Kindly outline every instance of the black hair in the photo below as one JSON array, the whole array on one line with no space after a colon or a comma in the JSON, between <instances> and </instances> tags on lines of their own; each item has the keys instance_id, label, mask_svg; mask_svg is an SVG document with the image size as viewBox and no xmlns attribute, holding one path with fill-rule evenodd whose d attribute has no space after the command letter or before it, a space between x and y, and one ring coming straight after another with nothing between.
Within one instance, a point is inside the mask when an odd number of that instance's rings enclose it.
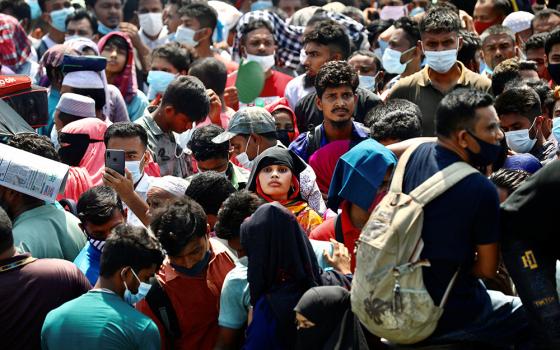
<instances>
[{"instance_id":1,"label":"black hair","mask_svg":"<svg viewBox=\"0 0 560 350\"><path fill-rule=\"evenodd\" d=\"M218 16L216 10L207 4L200 2L194 2L182 7L179 10L179 16L186 16L197 20L200 24L200 28L209 28L213 30L217 27Z\"/></svg>"},{"instance_id":2,"label":"black hair","mask_svg":"<svg viewBox=\"0 0 560 350\"><path fill-rule=\"evenodd\" d=\"M483 45L486 40L487 40L489 36L496 35L507 35L511 41L514 46L516 42L515 34L509 27L501 25L502 24L495 24L490 27L483 32L480 36L481 41Z\"/></svg>"},{"instance_id":3,"label":"black hair","mask_svg":"<svg viewBox=\"0 0 560 350\"><path fill-rule=\"evenodd\" d=\"M196 128L192 134L190 141L188 143L187 147L191 150L196 161L205 161L211 159L229 159L229 143L228 141L218 144L212 142L212 139L222 133L224 129L216 125L207 125L207 126Z\"/></svg>"},{"instance_id":4,"label":"black hair","mask_svg":"<svg viewBox=\"0 0 560 350\"><path fill-rule=\"evenodd\" d=\"M113 232L107 239L104 246L100 261L100 277L109 278L126 266L130 266L137 275L143 269L156 266L156 268L160 266L165 256L162 250L161 244L144 228L122 224L115 228Z\"/></svg>"},{"instance_id":5,"label":"black hair","mask_svg":"<svg viewBox=\"0 0 560 350\"><path fill-rule=\"evenodd\" d=\"M60 162L59 156L55 148L50 139L46 136L33 133L23 133L21 134L17 134L11 137L7 144L12 147L49 159L55 161Z\"/></svg>"},{"instance_id":6,"label":"black hair","mask_svg":"<svg viewBox=\"0 0 560 350\"><path fill-rule=\"evenodd\" d=\"M317 92L317 96L321 98L326 89L330 87L334 87L349 86L352 90L355 93L359 84L359 80L358 75L354 69L345 61L331 61L324 64L318 72L315 82L315 87Z\"/></svg>"},{"instance_id":7,"label":"black hair","mask_svg":"<svg viewBox=\"0 0 560 350\"><path fill-rule=\"evenodd\" d=\"M371 21L367 26L368 36L368 40L372 46L373 47L374 42L376 42L379 35L393 25L394 21L392 20L383 20L378 19Z\"/></svg>"},{"instance_id":8,"label":"black hair","mask_svg":"<svg viewBox=\"0 0 560 350\"><path fill-rule=\"evenodd\" d=\"M96 4L98 0L85 0L85 2L86 6L91 8L95 7ZM123 0L121 0L121 5L123 4ZM46 1L44 0L38 0L41 1Z\"/></svg>"},{"instance_id":9,"label":"black hair","mask_svg":"<svg viewBox=\"0 0 560 350\"><path fill-rule=\"evenodd\" d=\"M97 186L89 189L80 196L77 205L77 217L84 223L89 222L95 225L102 225L109 221L115 210L120 211L124 215L124 210L122 202L115 190L108 186Z\"/></svg>"},{"instance_id":10,"label":"black hair","mask_svg":"<svg viewBox=\"0 0 560 350\"><path fill-rule=\"evenodd\" d=\"M419 27L420 34L428 32L432 33L453 32L458 33L461 27L461 23L459 17L456 12L446 7L442 6L435 6L430 8L420 22Z\"/></svg>"},{"instance_id":11,"label":"black hair","mask_svg":"<svg viewBox=\"0 0 560 350\"><path fill-rule=\"evenodd\" d=\"M505 17L514 11L513 10L510 0L493 0L494 9L498 12L504 17Z\"/></svg>"},{"instance_id":12,"label":"black hair","mask_svg":"<svg viewBox=\"0 0 560 350\"><path fill-rule=\"evenodd\" d=\"M490 180L498 187L503 188L507 191L508 195L512 193L522 185L531 175L531 174L523 170L517 170L505 169L503 168L491 174Z\"/></svg>"},{"instance_id":13,"label":"black hair","mask_svg":"<svg viewBox=\"0 0 560 350\"><path fill-rule=\"evenodd\" d=\"M73 93L85 96L92 98L95 102L95 110L98 111L102 110L106 103L106 93L104 88L83 88L71 87Z\"/></svg>"},{"instance_id":14,"label":"black hair","mask_svg":"<svg viewBox=\"0 0 560 350\"><path fill-rule=\"evenodd\" d=\"M212 89L219 97L223 94L225 90L227 79L227 70L225 64L219 60L213 57L207 57L195 61L189 69L188 74L197 78L204 84L207 89Z\"/></svg>"},{"instance_id":15,"label":"black hair","mask_svg":"<svg viewBox=\"0 0 560 350\"><path fill-rule=\"evenodd\" d=\"M545 110L549 112L549 117L552 118L553 109L555 103L553 90L550 87L545 81L540 79L538 80L524 81L524 84L530 87L538 94L541 106L541 109L544 115Z\"/></svg>"},{"instance_id":16,"label":"black hair","mask_svg":"<svg viewBox=\"0 0 560 350\"><path fill-rule=\"evenodd\" d=\"M4 13L11 12L12 16L21 21L25 19L31 20L31 10L29 5L23 0L0 0L0 13Z\"/></svg>"},{"instance_id":17,"label":"black hair","mask_svg":"<svg viewBox=\"0 0 560 350\"><path fill-rule=\"evenodd\" d=\"M138 137L144 146L148 146L148 138L146 130L138 124L130 122L116 122L109 126L106 131L104 135L104 142L106 147L111 138L131 138Z\"/></svg>"},{"instance_id":18,"label":"black hair","mask_svg":"<svg viewBox=\"0 0 560 350\"><path fill-rule=\"evenodd\" d=\"M247 38L247 35L251 32L255 30L263 28L268 30L273 36L274 39L274 29L270 23L262 19L253 19L244 25L238 30L241 34L241 44L244 45Z\"/></svg>"},{"instance_id":19,"label":"black hair","mask_svg":"<svg viewBox=\"0 0 560 350\"><path fill-rule=\"evenodd\" d=\"M348 17L353 19L359 23L363 25L365 25L365 18L363 12L359 9L351 5L347 5L343 11L340 13ZM353 4L353 0L351 0L352 2Z\"/></svg>"},{"instance_id":20,"label":"black hair","mask_svg":"<svg viewBox=\"0 0 560 350\"><path fill-rule=\"evenodd\" d=\"M207 171L194 175L189 186L186 191L186 195L194 200L201 205L207 215L217 215L218 211L222 204L230 195L236 191L235 189L227 177L215 171Z\"/></svg>"},{"instance_id":21,"label":"black hair","mask_svg":"<svg viewBox=\"0 0 560 350\"><path fill-rule=\"evenodd\" d=\"M524 117L528 118L531 122L542 113L540 100L538 94L531 88L527 86L521 86L508 89L504 91L496 98L495 107L498 114L499 115L510 113L516 113Z\"/></svg>"},{"instance_id":22,"label":"black hair","mask_svg":"<svg viewBox=\"0 0 560 350\"><path fill-rule=\"evenodd\" d=\"M422 136L422 113L420 109L415 103L402 99L391 99L385 104L381 104L372 109L366 117L366 125L370 125L371 137L380 142L391 139L401 141Z\"/></svg>"},{"instance_id":23,"label":"black hair","mask_svg":"<svg viewBox=\"0 0 560 350\"><path fill-rule=\"evenodd\" d=\"M462 130L473 130L477 119L476 110L480 108L491 106L494 101L491 95L481 91L473 89L460 88L451 92L444 97L439 104L436 110L435 121L436 135L446 137L450 136L452 132Z\"/></svg>"},{"instance_id":24,"label":"black hair","mask_svg":"<svg viewBox=\"0 0 560 350\"><path fill-rule=\"evenodd\" d=\"M106 41L104 46L102 50L107 46L109 45L113 45L122 50L126 50L127 54L125 55L128 55L129 47L129 45L125 38L119 35L113 35Z\"/></svg>"},{"instance_id":25,"label":"black hair","mask_svg":"<svg viewBox=\"0 0 560 350\"><path fill-rule=\"evenodd\" d=\"M404 31L406 38L410 43L411 47L416 45L417 41L420 40L420 32L419 28L418 23L413 20L409 17L402 17L398 19L393 23L395 29L401 29Z\"/></svg>"},{"instance_id":26,"label":"black hair","mask_svg":"<svg viewBox=\"0 0 560 350\"><path fill-rule=\"evenodd\" d=\"M519 64L519 70L532 70L536 72L538 72L538 68L536 62L532 61L520 61Z\"/></svg>"},{"instance_id":27,"label":"black hair","mask_svg":"<svg viewBox=\"0 0 560 350\"><path fill-rule=\"evenodd\" d=\"M58 113L58 117L63 124L63 126L64 126L70 123L84 118L73 115L60 111Z\"/></svg>"},{"instance_id":28,"label":"black hair","mask_svg":"<svg viewBox=\"0 0 560 350\"><path fill-rule=\"evenodd\" d=\"M338 53L341 55L341 59L346 60L350 53L350 41L345 31L344 27L335 22L329 21L327 22L321 22L303 37L303 45L312 42L323 45L328 46L331 54Z\"/></svg>"},{"instance_id":29,"label":"black hair","mask_svg":"<svg viewBox=\"0 0 560 350\"><path fill-rule=\"evenodd\" d=\"M374 59L375 66L376 64L377 71L381 71L384 70L383 68L381 59L373 52L369 50L358 50L354 52L348 57L348 61L352 58L358 55L370 57Z\"/></svg>"},{"instance_id":30,"label":"black hair","mask_svg":"<svg viewBox=\"0 0 560 350\"><path fill-rule=\"evenodd\" d=\"M177 42L172 42L156 47L151 53L152 59L156 58L160 58L164 59L169 62L172 66L180 72L183 71L188 72L190 66L195 59L195 55L192 50L189 49L182 46Z\"/></svg>"},{"instance_id":31,"label":"black hair","mask_svg":"<svg viewBox=\"0 0 560 350\"><path fill-rule=\"evenodd\" d=\"M2 207L0 207L0 254L11 248L14 244L12 229L12 223L8 215Z\"/></svg>"},{"instance_id":32,"label":"black hair","mask_svg":"<svg viewBox=\"0 0 560 350\"><path fill-rule=\"evenodd\" d=\"M457 60L461 62L466 65L470 62L474 60L477 52L482 48L482 42L479 36L474 33L462 30L458 33L463 39L463 44L458 53Z\"/></svg>"},{"instance_id":33,"label":"black hair","mask_svg":"<svg viewBox=\"0 0 560 350\"><path fill-rule=\"evenodd\" d=\"M548 37L545 42L545 47L544 45L546 55L549 55L551 50L552 50L553 45L560 44L560 28L556 28L550 32Z\"/></svg>"},{"instance_id":34,"label":"black hair","mask_svg":"<svg viewBox=\"0 0 560 350\"><path fill-rule=\"evenodd\" d=\"M554 15L558 17L560 17L560 11L548 8L545 8L535 13L533 18L531 21L531 28L534 28L534 25L535 21L540 20L545 20L549 18L550 16Z\"/></svg>"},{"instance_id":35,"label":"black hair","mask_svg":"<svg viewBox=\"0 0 560 350\"><path fill-rule=\"evenodd\" d=\"M506 85L511 81L516 79L521 78L519 71L519 60L515 58L510 58L512 59L507 59L498 64L494 69L491 80L492 80L492 91L495 97L501 94L504 90Z\"/></svg>"},{"instance_id":36,"label":"black hair","mask_svg":"<svg viewBox=\"0 0 560 350\"><path fill-rule=\"evenodd\" d=\"M252 215L265 201L255 194L247 190L243 190L238 192L233 193L223 202L222 206L218 212L217 219L214 229L218 237L222 239L232 239L240 236L240 227L244 220Z\"/></svg>"},{"instance_id":37,"label":"black hair","mask_svg":"<svg viewBox=\"0 0 560 350\"><path fill-rule=\"evenodd\" d=\"M68 26L69 22L74 21L79 21L85 19L90 23L93 33L93 34L97 34L98 32L98 24L97 20L95 16L92 12L88 11L85 9L77 9L77 10L67 16L66 21L65 20L66 27Z\"/></svg>"},{"instance_id":38,"label":"black hair","mask_svg":"<svg viewBox=\"0 0 560 350\"><path fill-rule=\"evenodd\" d=\"M207 217L202 207L197 202L185 196L184 198L172 201L166 210L159 211L150 226L151 230L156 236L169 256L177 256L193 239L203 237L207 232Z\"/></svg>"},{"instance_id":39,"label":"black hair","mask_svg":"<svg viewBox=\"0 0 560 350\"><path fill-rule=\"evenodd\" d=\"M201 81L198 78L190 76L179 76L170 83L163 95L161 105L162 106L170 105L175 108L176 113L184 113L192 122L198 122L206 118L210 109L210 104L205 87Z\"/></svg>"},{"instance_id":40,"label":"black hair","mask_svg":"<svg viewBox=\"0 0 560 350\"><path fill-rule=\"evenodd\" d=\"M528 50L539 49L544 48L545 46L546 41L551 33L545 32L543 33L539 33L535 34L528 38L524 45L524 51L526 54Z\"/></svg>"}]
</instances>

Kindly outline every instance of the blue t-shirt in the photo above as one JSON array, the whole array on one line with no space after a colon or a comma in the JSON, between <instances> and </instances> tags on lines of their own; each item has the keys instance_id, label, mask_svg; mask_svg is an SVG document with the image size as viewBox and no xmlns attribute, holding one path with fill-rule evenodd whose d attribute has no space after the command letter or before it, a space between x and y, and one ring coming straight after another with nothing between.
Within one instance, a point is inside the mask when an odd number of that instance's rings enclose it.
<instances>
[{"instance_id":1,"label":"blue t-shirt","mask_svg":"<svg viewBox=\"0 0 560 350\"><path fill-rule=\"evenodd\" d=\"M84 248L80 252L74 261L74 263L84 274L87 278L93 287L95 285L98 279L100 266L101 251L88 242Z\"/></svg>"},{"instance_id":2,"label":"blue t-shirt","mask_svg":"<svg viewBox=\"0 0 560 350\"><path fill-rule=\"evenodd\" d=\"M437 334L459 329L473 322L480 313L488 295L483 285L471 272L474 262L475 246L499 242L499 199L494 185L479 172L468 176L424 207L424 220L422 234L424 245L421 257L426 258L431 262L431 267L423 268L423 276L426 287L435 303L439 303L454 273L460 266L460 271L447 303L444 308L444 313L438 325ZM457 154L435 143L426 143L418 147L409 160L406 167L403 188L404 193L409 193L437 172L454 163L461 160Z\"/></svg>"},{"instance_id":3,"label":"blue t-shirt","mask_svg":"<svg viewBox=\"0 0 560 350\"><path fill-rule=\"evenodd\" d=\"M42 349L52 349L63 350L67 349L92 350L108 349L123 350L160 349L161 345L158 328L151 319L135 309L116 294L99 290L91 290L91 291L49 312L42 327L41 336Z\"/></svg>"}]
</instances>

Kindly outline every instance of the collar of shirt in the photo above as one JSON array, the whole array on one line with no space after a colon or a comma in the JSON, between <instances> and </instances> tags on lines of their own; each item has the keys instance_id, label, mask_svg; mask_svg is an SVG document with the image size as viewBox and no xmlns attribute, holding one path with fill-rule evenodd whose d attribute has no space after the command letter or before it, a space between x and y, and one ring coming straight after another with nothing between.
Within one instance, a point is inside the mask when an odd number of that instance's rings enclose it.
<instances>
[{"instance_id":1,"label":"collar of shirt","mask_svg":"<svg viewBox=\"0 0 560 350\"><path fill-rule=\"evenodd\" d=\"M421 76L419 80L418 81L418 85L425 87L429 85L431 85L431 80L429 76L428 71L429 67L426 65L421 71ZM456 85L466 86L470 83L466 80L466 68L461 61L457 61L458 66L461 70L461 75Z\"/></svg>"},{"instance_id":2,"label":"collar of shirt","mask_svg":"<svg viewBox=\"0 0 560 350\"><path fill-rule=\"evenodd\" d=\"M353 141L358 140L365 139L369 137L367 133L357 123L353 121L352 124L352 139ZM328 144L329 142L326 136L326 134L323 123L322 125L321 123L321 131L322 135L321 140L321 147L322 147Z\"/></svg>"},{"instance_id":3,"label":"collar of shirt","mask_svg":"<svg viewBox=\"0 0 560 350\"><path fill-rule=\"evenodd\" d=\"M144 173L140 180L137 184L135 188L135 192L140 193L146 193L148 190L149 185L150 185L154 178Z\"/></svg>"},{"instance_id":4,"label":"collar of shirt","mask_svg":"<svg viewBox=\"0 0 560 350\"><path fill-rule=\"evenodd\" d=\"M146 117L146 123L154 135L163 135L164 133L157 123L155 121L152 115L151 114L147 114Z\"/></svg>"}]
</instances>

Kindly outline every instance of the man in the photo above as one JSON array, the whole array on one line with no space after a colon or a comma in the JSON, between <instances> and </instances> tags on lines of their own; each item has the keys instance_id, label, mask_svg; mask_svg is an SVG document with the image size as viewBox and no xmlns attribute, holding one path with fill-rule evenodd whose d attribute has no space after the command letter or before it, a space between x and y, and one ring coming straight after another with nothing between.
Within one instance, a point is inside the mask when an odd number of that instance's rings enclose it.
<instances>
[{"instance_id":1,"label":"man","mask_svg":"<svg viewBox=\"0 0 560 350\"><path fill-rule=\"evenodd\" d=\"M55 109L54 118L55 128L58 133L63 127L72 122L84 118L96 118L95 102L92 98L74 93L64 93L61 97Z\"/></svg>"},{"instance_id":2,"label":"man","mask_svg":"<svg viewBox=\"0 0 560 350\"><path fill-rule=\"evenodd\" d=\"M435 304L439 304L452 277L457 273L457 277L431 340L439 342L457 342L472 341L502 347L518 343L526 334L527 325L524 310L518 298L507 296L495 291L487 291L477 278L492 278L496 273L498 260L499 204L496 188L483 174L477 172L466 177L424 207L424 218L422 232L424 246L421 257L430 260L431 266L423 269L424 283ZM409 193L436 173L450 165L461 161L478 168L484 168L496 162L501 151L500 142L503 136L491 96L475 89L457 89L444 97L438 107L436 117L437 142L431 142L420 145L411 155L404 172L403 193Z\"/></svg>"},{"instance_id":3,"label":"man","mask_svg":"<svg viewBox=\"0 0 560 350\"><path fill-rule=\"evenodd\" d=\"M259 95L265 106L284 96L286 85L294 78L290 76L273 69L275 65L275 53L277 48L274 36L274 31L270 24L263 20L253 20L238 30L241 34L240 45L240 53L244 60L256 62L260 65L265 75L265 80L263 89ZM230 87L235 85L237 78L237 71L228 76L226 87Z\"/></svg>"},{"instance_id":4,"label":"man","mask_svg":"<svg viewBox=\"0 0 560 350\"><path fill-rule=\"evenodd\" d=\"M154 160L160 166L161 176L171 175L185 178L193 174L193 170L186 153L177 143L177 133L182 133L192 128L193 123L203 120L209 113L210 106L205 87L197 78L186 76L180 76L170 83L163 95L161 103L154 112L146 114L135 122L146 130L148 137L148 148L152 153Z\"/></svg>"},{"instance_id":5,"label":"man","mask_svg":"<svg viewBox=\"0 0 560 350\"><path fill-rule=\"evenodd\" d=\"M547 8L536 13L532 21L533 34L541 33L550 32L556 28L560 25L560 12L556 10Z\"/></svg>"},{"instance_id":6,"label":"man","mask_svg":"<svg viewBox=\"0 0 560 350\"><path fill-rule=\"evenodd\" d=\"M32 14L32 10L27 2L23 0L0 0L0 12L13 17L16 18L24 29L26 33L30 33L31 29L32 20L36 19L36 17L32 17L35 13ZM38 2L37 2L35 7L40 9ZM37 61L37 56L33 58Z\"/></svg>"},{"instance_id":7,"label":"man","mask_svg":"<svg viewBox=\"0 0 560 350\"><path fill-rule=\"evenodd\" d=\"M222 61L226 66L229 74L234 71L239 67L236 63L224 58L216 51L211 47L212 43L212 37L213 33L216 28L218 19L216 11L210 6L204 3L192 3L179 9L179 13L182 23L178 28L175 35L175 40L182 44L186 45L195 49L196 53L199 58L212 57Z\"/></svg>"},{"instance_id":8,"label":"man","mask_svg":"<svg viewBox=\"0 0 560 350\"><path fill-rule=\"evenodd\" d=\"M550 33L538 33L540 34L535 34L528 38L524 46L524 52L527 60L533 61L537 64L539 77L548 81L550 77L548 73L546 63L545 43Z\"/></svg>"},{"instance_id":9,"label":"man","mask_svg":"<svg viewBox=\"0 0 560 350\"><path fill-rule=\"evenodd\" d=\"M65 41L66 25L66 19L74 10L69 0L46 0L42 1L38 1L42 12L41 18L48 26L47 34L43 36L36 49L39 60L47 50L57 44L61 44Z\"/></svg>"},{"instance_id":10,"label":"man","mask_svg":"<svg viewBox=\"0 0 560 350\"><path fill-rule=\"evenodd\" d=\"M95 109L96 117L101 120L108 121L107 117L103 113L104 107L107 101L106 86L98 72L90 71L77 71L65 74L61 84L60 93L62 95L66 93L73 93L92 98L95 102ZM127 115L125 115L126 120L128 120ZM124 121L122 120L114 120L117 121Z\"/></svg>"},{"instance_id":11,"label":"man","mask_svg":"<svg viewBox=\"0 0 560 350\"><path fill-rule=\"evenodd\" d=\"M560 84L560 27L551 32L545 42L545 47L546 63L547 71L551 78L551 88Z\"/></svg>"},{"instance_id":12,"label":"man","mask_svg":"<svg viewBox=\"0 0 560 350\"><path fill-rule=\"evenodd\" d=\"M130 297L137 294L143 285L152 278L165 257L157 240L143 228L120 225L106 241L101 259L99 279L94 289L78 298L64 304L47 315L41 334L41 344L43 349L105 349L115 347L121 349L159 349L159 336L157 327L150 319L129 305Z\"/></svg>"},{"instance_id":13,"label":"man","mask_svg":"<svg viewBox=\"0 0 560 350\"><path fill-rule=\"evenodd\" d=\"M509 148L517 153L529 153L533 155L542 162L555 158L556 147L553 141L547 141L543 132L546 127L550 131L551 125L545 127L545 123L551 124L552 120L542 115L541 104L538 94L529 87L525 86L523 87L514 87L506 90L496 98L496 110L499 116L502 129L505 133L505 137Z\"/></svg>"},{"instance_id":14,"label":"man","mask_svg":"<svg viewBox=\"0 0 560 350\"><path fill-rule=\"evenodd\" d=\"M110 168L105 167L104 184L114 189L121 199L125 202L126 206L129 210L127 218L127 223L134 226L139 226L148 225L148 220L146 214L148 207L146 203L148 187L154 178L144 173L148 163L152 161L151 155L148 149L148 137L146 131L141 125L129 122L121 122L113 124L107 128L104 138L104 142L107 149L119 150L123 150L125 155L125 174L124 176Z\"/></svg>"},{"instance_id":15,"label":"man","mask_svg":"<svg viewBox=\"0 0 560 350\"><path fill-rule=\"evenodd\" d=\"M485 30L494 25L499 24L512 12L511 4L509 0L478 0L475 5L473 14L474 28L480 36Z\"/></svg>"},{"instance_id":16,"label":"man","mask_svg":"<svg viewBox=\"0 0 560 350\"><path fill-rule=\"evenodd\" d=\"M526 81L540 81L540 77L539 79L537 64L535 62L531 61L520 61L519 64L519 73L522 79Z\"/></svg>"},{"instance_id":17,"label":"man","mask_svg":"<svg viewBox=\"0 0 560 350\"><path fill-rule=\"evenodd\" d=\"M158 177L150 184L147 195L147 203L149 207L147 214L151 225L155 217L159 215L160 211L165 211L168 206L174 201L183 198L190 183L190 179L188 180L182 178L171 176L166 176L162 177Z\"/></svg>"},{"instance_id":18,"label":"man","mask_svg":"<svg viewBox=\"0 0 560 350\"><path fill-rule=\"evenodd\" d=\"M66 26L66 32L65 41L69 38L77 36L90 39L95 42L99 40L98 29L98 23L96 18L88 11L84 9L80 9L68 15L65 22Z\"/></svg>"},{"instance_id":19,"label":"man","mask_svg":"<svg viewBox=\"0 0 560 350\"><path fill-rule=\"evenodd\" d=\"M376 107L369 112L366 118L366 123L370 128L371 137L380 143L385 146L421 136L422 132L422 115L418 106L409 101L401 99L392 99L383 104Z\"/></svg>"},{"instance_id":20,"label":"man","mask_svg":"<svg viewBox=\"0 0 560 350\"><path fill-rule=\"evenodd\" d=\"M215 125L208 125L203 127L195 129L189 142L188 147L192 152L193 156L197 163L197 167L200 172L213 171L224 174L229 180L236 190L240 190L246 187L250 172L247 170L236 165L229 160L229 153L230 147L228 141L217 144L211 141L225 130L220 127Z\"/></svg>"},{"instance_id":21,"label":"man","mask_svg":"<svg viewBox=\"0 0 560 350\"><path fill-rule=\"evenodd\" d=\"M138 0L138 18L140 27L139 32L140 40L151 50L166 43L168 39L167 37L168 33L167 29L164 27L162 18L163 6L163 0Z\"/></svg>"},{"instance_id":22,"label":"man","mask_svg":"<svg viewBox=\"0 0 560 350\"><path fill-rule=\"evenodd\" d=\"M304 6L301 0L273 0L272 5L277 9L281 10L285 13L288 18L292 17L294 13L304 7Z\"/></svg>"},{"instance_id":23,"label":"man","mask_svg":"<svg viewBox=\"0 0 560 350\"><path fill-rule=\"evenodd\" d=\"M491 84L489 80L467 69L461 62L457 62L457 52L460 48L462 40L458 35L460 27L460 21L458 15L453 11L447 8L440 7L430 9L420 23L421 40L416 44L422 49L426 59L426 66L420 71L399 81L391 90L389 98L403 98L415 103L420 107L423 117L423 136L434 136L434 118L437 105L446 94L458 87L470 87L483 91L488 91Z\"/></svg>"},{"instance_id":24,"label":"man","mask_svg":"<svg viewBox=\"0 0 560 350\"><path fill-rule=\"evenodd\" d=\"M357 74L348 63L341 61L333 61L323 65L315 81L315 86L317 93L315 101L317 107L323 114L324 118L323 122L310 131L300 134L290 145L290 149L307 162L310 156L318 149L335 140L351 140L352 146L369 137L368 132L362 124L354 122L352 119L358 98L356 92L359 83Z\"/></svg>"},{"instance_id":25,"label":"man","mask_svg":"<svg viewBox=\"0 0 560 350\"><path fill-rule=\"evenodd\" d=\"M89 10L93 12L98 21L98 31L101 36L103 36L117 30L119 25L123 21L122 0L87 0L86 4Z\"/></svg>"},{"instance_id":26,"label":"man","mask_svg":"<svg viewBox=\"0 0 560 350\"><path fill-rule=\"evenodd\" d=\"M160 309L152 309L149 302L150 294L136 305L137 309L147 315L155 321L159 329L163 348L198 349L204 350L213 349L217 338L220 293L225 276L234 266L234 262L227 252L227 248L219 242L209 237L209 230L205 213L199 204L186 197L182 200L176 201L158 215L151 225L151 229L156 235L167 253L167 257L158 273L157 278L169 300L172 308L177 317L180 336L172 337L167 332L168 326L161 321ZM165 310L168 315L171 311Z\"/></svg>"},{"instance_id":27,"label":"man","mask_svg":"<svg viewBox=\"0 0 560 350\"><path fill-rule=\"evenodd\" d=\"M459 34L463 40L462 46L458 52L457 60L464 64L466 68L474 72L481 72L481 63L484 64L482 56L482 43L479 36L475 33L461 30Z\"/></svg>"},{"instance_id":28,"label":"man","mask_svg":"<svg viewBox=\"0 0 560 350\"><path fill-rule=\"evenodd\" d=\"M182 47L177 42L172 42L159 46L152 50L151 57L151 66L150 71L161 71L170 73L176 75L186 75L191 64L194 60L194 58L190 51Z\"/></svg>"},{"instance_id":29,"label":"man","mask_svg":"<svg viewBox=\"0 0 560 350\"><path fill-rule=\"evenodd\" d=\"M248 107L235 113L232 117L228 126L227 130L212 139L213 143L220 144L229 140L234 155L241 166L249 170L253 168L255 158L265 150L271 147L286 147L277 139L276 128L276 124L274 118L266 109L259 107ZM309 165L300 175L300 189L302 196L309 204L312 209L319 213L324 213L326 208L316 181L316 175Z\"/></svg>"},{"instance_id":30,"label":"man","mask_svg":"<svg viewBox=\"0 0 560 350\"><path fill-rule=\"evenodd\" d=\"M502 24L507 27L511 29L515 34L518 47L522 48L529 38L529 37L533 35L533 30L531 26L532 20L535 16L531 13L523 11L517 11L511 13L504 19Z\"/></svg>"},{"instance_id":31,"label":"man","mask_svg":"<svg viewBox=\"0 0 560 350\"><path fill-rule=\"evenodd\" d=\"M48 312L68 301L78 297L90 289L90 284L80 271L70 262L57 259L36 259L28 253L20 254L15 248L11 221L5 211L0 208L0 267L2 271L2 277L0 281L0 306L5 311L0 315L2 344L7 349L40 349L40 333L43 322ZM33 305L33 312L29 312L28 305Z\"/></svg>"},{"instance_id":32,"label":"man","mask_svg":"<svg viewBox=\"0 0 560 350\"><path fill-rule=\"evenodd\" d=\"M486 72L490 75L495 67L500 63L506 59L517 57L519 56L519 49L516 44L514 33L507 27L500 25L494 25L483 32L481 36L483 57L487 68Z\"/></svg>"},{"instance_id":33,"label":"man","mask_svg":"<svg viewBox=\"0 0 560 350\"><path fill-rule=\"evenodd\" d=\"M308 94L314 91L314 80L322 65L328 61L337 60L346 60L350 53L350 43L344 29L341 25L331 21L325 21L319 23L303 36L303 49L305 53L305 58L303 65L305 69L305 73L293 79L286 85L285 92L285 96L288 101L291 108L294 109L299 101Z\"/></svg>"},{"instance_id":34,"label":"man","mask_svg":"<svg viewBox=\"0 0 560 350\"><path fill-rule=\"evenodd\" d=\"M55 258L73 261L85 244L86 240L79 226L79 220L70 213L52 204L48 204L43 200L0 186L0 202L13 222L14 245L21 251L30 253L37 258ZM59 162L58 155L48 138L34 134L21 134L11 138L7 145Z\"/></svg>"},{"instance_id":35,"label":"man","mask_svg":"<svg viewBox=\"0 0 560 350\"><path fill-rule=\"evenodd\" d=\"M169 0L165 5L162 14L163 23L167 29L168 33L168 39L173 42L178 26L182 24L181 17L179 14L179 9L182 1L176 0Z\"/></svg>"},{"instance_id":36,"label":"man","mask_svg":"<svg viewBox=\"0 0 560 350\"><path fill-rule=\"evenodd\" d=\"M384 71L380 59L372 52L368 50L358 50L351 54L348 59L348 62L359 75L359 87L368 90L372 92L377 93L379 85L383 80L385 72Z\"/></svg>"},{"instance_id":37,"label":"man","mask_svg":"<svg viewBox=\"0 0 560 350\"><path fill-rule=\"evenodd\" d=\"M101 256L107 239L116 227L126 222L126 213L121 200L113 189L107 186L96 186L83 193L78 201L77 206L78 217L81 221L80 226L86 234L88 238L88 242L73 262L83 273L92 285L95 285L99 277L100 265Z\"/></svg>"}]
</instances>

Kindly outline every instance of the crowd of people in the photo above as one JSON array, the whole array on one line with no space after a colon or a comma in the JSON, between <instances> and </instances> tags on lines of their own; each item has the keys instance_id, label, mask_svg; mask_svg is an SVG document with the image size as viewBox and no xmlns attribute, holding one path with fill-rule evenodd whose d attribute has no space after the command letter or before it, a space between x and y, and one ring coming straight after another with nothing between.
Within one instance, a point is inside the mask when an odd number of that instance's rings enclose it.
<instances>
[{"instance_id":1,"label":"crowd of people","mask_svg":"<svg viewBox=\"0 0 560 350\"><path fill-rule=\"evenodd\" d=\"M500 349L560 349L559 254L553 221L560 181L560 1L519 0L0 0L0 142L20 158L10 160L28 169L38 166L24 157L41 157L54 167L68 169L61 184L49 198L36 194L47 190L14 186L7 174L7 152L0 158L0 349L395 349L399 348ZM421 233L411 256L379 272L372 262L408 247L413 230ZM408 274L415 270L427 298L410 297ZM384 273L393 280L389 300L374 299ZM405 317L430 330L423 337L405 333ZM421 214L413 224L403 217L413 201ZM33 181L49 177L45 168L36 170ZM122 154L121 169L112 162L114 153ZM423 319L430 304L437 310Z\"/></svg>"}]
</instances>

